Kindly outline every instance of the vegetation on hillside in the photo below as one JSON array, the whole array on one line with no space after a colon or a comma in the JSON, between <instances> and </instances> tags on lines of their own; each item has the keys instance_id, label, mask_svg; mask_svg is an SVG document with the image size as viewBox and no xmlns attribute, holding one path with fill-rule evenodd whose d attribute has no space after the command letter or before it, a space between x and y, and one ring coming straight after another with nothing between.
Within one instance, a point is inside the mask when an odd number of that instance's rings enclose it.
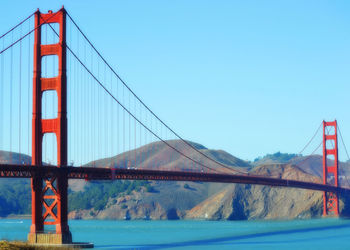
<instances>
[{"instance_id":1,"label":"vegetation on hillside","mask_svg":"<svg viewBox=\"0 0 350 250\"><path fill-rule=\"evenodd\" d=\"M29 180L17 180L11 179L13 180L2 180L0 183L0 217L5 217L11 214L29 214L31 209L31 197L30 184Z\"/></svg>"},{"instance_id":2,"label":"vegetation on hillside","mask_svg":"<svg viewBox=\"0 0 350 250\"><path fill-rule=\"evenodd\" d=\"M87 186L84 191L78 192L70 192L68 197L69 199L69 211L72 211L82 209L90 209L101 210L106 207L109 198L116 198L120 196L125 195L131 194L132 191L140 191L143 187L145 191L150 192L154 191L152 187L148 181L118 181L110 182L112 181L104 182L97 182L93 181Z\"/></svg>"},{"instance_id":3,"label":"vegetation on hillside","mask_svg":"<svg viewBox=\"0 0 350 250\"><path fill-rule=\"evenodd\" d=\"M280 163L286 163L290 161L292 159L299 156L302 156L298 154L293 154L277 152L273 154L268 154L262 157L258 157L254 159L254 163L261 161L267 161L269 160Z\"/></svg>"},{"instance_id":4,"label":"vegetation on hillside","mask_svg":"<svg viewBox=\"0 0 350 250\"><path fill-rule=\"evenodd\" d=\"M89 209L93 208L96 210L101 210L106 206L109 198L115 198L120 196L129 194L133 191L140 191L142 187L147 192L153 192L154 190L148 181L113 181L105 182L91 182L86 187L84 191L77 192L69 191L68 199L69 211L81 209ZM3 179L0 183L0 217L6 217L12 214L20 215L21 214L31 214L31 197L30 180L13 180L15 179L7 180Z\"/></svg>"}]
</instances>

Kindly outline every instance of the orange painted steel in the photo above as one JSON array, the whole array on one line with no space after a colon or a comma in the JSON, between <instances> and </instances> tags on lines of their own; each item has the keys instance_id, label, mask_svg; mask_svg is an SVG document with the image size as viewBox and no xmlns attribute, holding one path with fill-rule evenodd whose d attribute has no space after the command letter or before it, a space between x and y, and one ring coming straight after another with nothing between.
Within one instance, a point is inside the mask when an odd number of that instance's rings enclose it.
<instances>
[{"instance_id":1,"label":"orange painted steel","mask_svg":"<svg viewBox=\"0 0 350 250\"><path fill-rule=\"evenodd\" d=\"M44 133L55 133L57 141L57 168L63 168L67 167L67 89L66 62L66 10L63 8L54 14L51 10L45 15L38 10L35 14L34 55L33 82L33 105L32 128L32 165L39 166L43 166L42 153L42 145ZM56 225L56 234L70 235L68 223L67 203L68 177L61 171L52 176L47 176L40 172L33 172L32 179L32 223L30 233L38 233L44 231L44 225ZM42 119L42 98L44 91L56 91L58 99L58 111L57 118L51 119ZM59 23L59 40L57 44L42 44L41 40L41 36L43 24L51 24L54 23ZM44 56L58 56L58 76L51 78L42 78L42 60Z\"/></svg>"},{"instance_id":2,"label":"orange painted steel","mask_svg":"<svg viewBox=\"0 0 350 250\"><path fill-rule=\"evenodd\" d=\"M328 185L333 185L338 188L338 149L337 126L337 120L331 122L327 122L323 121L323 184ZM338 192L328 192L324 191L323 208L323 214L324 216L332 214L338 217L339 213L339 207ZM333 159L328 159L328 156L333 156ZM331 162L333 162L331 166L327 165ZM334 133L330 134L330 131L334 131Z\"/></svg>"}]
</instances>

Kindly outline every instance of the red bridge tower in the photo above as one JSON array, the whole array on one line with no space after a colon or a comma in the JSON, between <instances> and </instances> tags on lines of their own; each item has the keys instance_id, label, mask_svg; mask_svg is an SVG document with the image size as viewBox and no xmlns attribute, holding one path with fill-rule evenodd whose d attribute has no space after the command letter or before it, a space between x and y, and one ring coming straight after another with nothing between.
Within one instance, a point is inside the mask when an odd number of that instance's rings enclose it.
<instances>
[{"instance_id":1,"label":"red bridge tower","mask_svg":"<svg viewBox=\"0 0 350 250\"><path fill-rule=\"evenodd\" d=\"M327 122L323 121L323 184L332 185L338 187L338 152L337 129L337 122L336 120L332 122ZM331 214L337 216L339 215L339 210L338 193L324 192L323 207L324 205L323 214L325 216ZM329 155L332 158L328 158ZM334 164L330 166L328 164Z\"/></svg>"},{"instance_id":2,"label":"red bridge tower","mask_svg":"<svg viewBox=\"0 0 350 250\"><path fill-rule=\"evenodd\" d=\"M62 168L67 166L67 87L66 64L66 12L63 7L59 12L43 14L38 10L35 14L34 55L33 78L33 105L32 128L32 165L39 166L43 166L42 153L42 143L44 134L49 133L55 133L57 141L57 166ZM32 243L54 243L59 244L72 242L72 238L68 224L67 198L68 180L66 175L62 174L54 176L43 176L38 174L31 179L32 195L32 223L28 239ZM42 96L45 91L56 91L58 99L58 113L56 118L52 119L42 119ZM55 44L47 44L43 45L41 42L42 24L50 24L53 23L59 23L59 42ZM42 57L56 55L58 58L58 76L51 78L42 78ZM44 234L44 225L56 225L56 234Z\"/></svg>"}]
</instances>

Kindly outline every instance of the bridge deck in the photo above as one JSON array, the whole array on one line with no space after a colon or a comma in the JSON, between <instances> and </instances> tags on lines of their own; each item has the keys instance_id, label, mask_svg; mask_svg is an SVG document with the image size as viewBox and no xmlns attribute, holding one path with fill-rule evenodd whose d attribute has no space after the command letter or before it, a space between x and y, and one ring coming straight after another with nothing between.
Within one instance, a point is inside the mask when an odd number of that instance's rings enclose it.
<instances>
[{"instance_id":1,"label":"bridge deck","mask_svg":"<svg viewBox=\"0 0 350 250\"><path fill-rule=\"evenodd\" d=\"M73 167L71 166L59 168L54 166L34 166L12 165L0 165L0 178L30 178L36 175L47 176L66 175L70 179L101 180L114 180L118 179L131 180L146 180L169 181L183 181L212 182L229 183L250 184L297 188L314 190L332 192L349 192L350 189L315 183L310 183L302 181L272 178L250 175L242 175L222 174L189 172L171 171L127 169L93 168L95 167Z\"/></svg>"}]
</instances>

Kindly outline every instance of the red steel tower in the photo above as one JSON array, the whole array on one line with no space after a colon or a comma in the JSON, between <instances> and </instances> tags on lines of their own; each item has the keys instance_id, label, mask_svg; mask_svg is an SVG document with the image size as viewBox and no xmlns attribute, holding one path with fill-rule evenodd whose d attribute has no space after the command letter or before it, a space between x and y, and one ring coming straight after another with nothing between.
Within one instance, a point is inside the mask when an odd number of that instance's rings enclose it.
<instances>
[{"instance_id":1,"label":"red steel tower","mask_svg":"<svg viewBox=\"0 0 350 250\"><path fill-rule=\"evenodd\" d=\"M338 152L337 129L337 120L331 122L327 122L323 121L323 184L332 185L338 187ZM338 193L324 192L323 207L324 205L323 214L324 216L329 215L333 215L338 216L339 214L338 197Z\"/></svg>"},{"instance_id":2,"label":"red steel tower","mask_svg":"<svg viewBox=\"0 0 350 250\"><path fill-rule=\"evenodd\" d=\"M50 10L47 14L43 14L38 10L35 14L34 55L33 78L33 105L32 128L32 163L35 167L43 165L42 154L42 145L44 133L52 133L56 135L57 143L57 167L67 167L67 87L66 64L66 12L63 7L58 12L54 13ZM32 224L28 238L29 242L36 243L54 243L59 244L72 242L72 238L68 224L68 215L67 206L68 200L67 196L68 182L67 176L61 174L56 176L46 176L38 175L33 177L31 181L32 193ZM56 91L58 99L58 110L57 117L53 119L42 119L42 96L45 91ZM55 44L42 44L41 37L43 24L49 25L53 23L59 23L59 42ZM58 76L50 78L42 78L42 59L46 56L58 56ZM44 234L44 225L56 225L56 234Z\"/></svg>"}]
</instances>

